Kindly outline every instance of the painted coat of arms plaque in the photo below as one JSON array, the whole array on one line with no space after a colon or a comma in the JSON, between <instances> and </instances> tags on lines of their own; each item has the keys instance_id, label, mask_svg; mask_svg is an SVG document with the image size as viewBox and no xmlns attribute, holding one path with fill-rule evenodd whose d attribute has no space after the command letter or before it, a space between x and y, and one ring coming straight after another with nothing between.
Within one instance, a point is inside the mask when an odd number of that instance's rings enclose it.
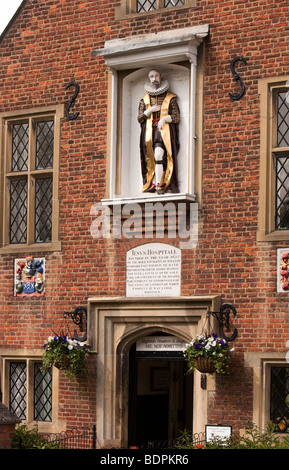
<instances>
[{"instance_id":1,"label":"painted coat of arms plaque","mask_svg":"<svg viewBox=\"0 0 289 470\"><path fill-rule=\"evenodd\" d=\"M14 296L44 296L45 280L45 258L36 258L29 256L23 259L15 259L14 266Z\"/></svg>"}]
</instances>

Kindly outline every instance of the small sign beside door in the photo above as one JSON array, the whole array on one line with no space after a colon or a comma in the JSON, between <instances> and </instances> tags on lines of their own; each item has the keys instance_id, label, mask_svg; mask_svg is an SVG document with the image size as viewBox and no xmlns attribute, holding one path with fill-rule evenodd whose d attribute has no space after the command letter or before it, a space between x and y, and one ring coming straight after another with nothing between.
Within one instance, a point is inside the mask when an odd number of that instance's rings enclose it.
<instances>
[{"instance_id":1,"label":"small sign beside door","mask_svg":"<svg viewBox=\"0 0 289 470\"><path fill-rule=\"evenodd\" d=\"M228 439L231 435L232 430L232 426L214 425L206 425L206 442L208 442L216 438L222 440Z\"/></svg>"}]
</instances>

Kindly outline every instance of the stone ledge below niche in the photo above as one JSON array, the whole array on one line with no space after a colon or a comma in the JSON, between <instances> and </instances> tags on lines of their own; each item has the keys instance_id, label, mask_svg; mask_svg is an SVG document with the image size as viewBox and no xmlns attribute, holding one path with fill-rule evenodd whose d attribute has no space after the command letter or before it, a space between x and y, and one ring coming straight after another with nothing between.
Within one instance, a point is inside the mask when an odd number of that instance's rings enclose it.
<instances>
[{"instance_id":1,"label":"stone ledge below niche","mask_svg":"<svg viewBox=\"0 0 289 470\"><path fill-rule=\"evenodd\" d=\"M175 194L168 193L170 194L159 195L143 194L142 196L128 197L121 197L121 196L109 199L102 199L101 201L102 205L107 206L112 206L130 204L137 204L152 203L163 202L161 203L174 202L192 203L196 202L196 196L192 194L186 193L173 193Z\"/></svg>"}]
</instances>

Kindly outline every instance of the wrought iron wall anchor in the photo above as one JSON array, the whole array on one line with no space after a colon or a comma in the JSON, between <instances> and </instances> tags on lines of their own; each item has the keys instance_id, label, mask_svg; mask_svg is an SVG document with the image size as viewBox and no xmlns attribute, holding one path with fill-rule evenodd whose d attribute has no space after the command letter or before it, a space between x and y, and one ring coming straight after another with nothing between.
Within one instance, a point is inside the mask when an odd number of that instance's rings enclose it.
<instances>
[{"instance_id":1,"label":"wrought iron wall anchor","mask_svg":"<svg viewBox=\"0 0 289 470\"><path fill-rule=\"evenodd\" d=\"M245 65L247 62L245 58L241 56L237 56L237 57L231 60L230 67L231 71L234 78L238 83L241 89L241 91L237 94L235 94L229 93L230 98L233 100L237 100L241 98L244 95L245 91L245 87L239 75L235 70L235 65L237 61L242 61Z\"/></svg>"},{"instance_id":2,"label":"wrought iron wall anchor","mask_svg":"<svg viewBox=\"0 0 289 470\"><path fill-rule=\"evenodd\" d=\"M211 315L217 318L217 319L219 323L220 333L222 337L228 341L234 341L237 336L237 329L235 328L232 334L233 335L228 336L225 334L224 330L224 326L227 332L230 331L230 314L233 314L233 316L236 316L236 310L234 306L230 304L225 304L220 307L220 312L214 312L208 311L207 315L209 316Z\"/></svg>"},{"instance_id":3,"label":"wrought iron wall anchor","mask_svg":"<svg viewBox=\"0 0 289 470\"><path fill-rule=\"evenodd\" d=\"M79 116L79 112L73 113L75 114L70 114L69 111L75 100L78 95L79 91L79 85L76 81L72 81L68 83L65 88L67 89L72 86L75 87L75 91L73 95L69 100L65 110L65 114L68 119L70 120L74 120Z\"/></svg>"},{"instance_id":4,"label":"wrought iron wall anchor","mask_svg":"<svg viewBox=\"0 0 289 470\"><path fill-rule=\"evenodd\" d=\"M205 390L207 387L207 375L205 374L201 374L200 384L201 388Z\"/></svg>"},{"instance_id":5,"label":"wrought iron wall anchor","mask_svg":"<svg viewBox=\"0 0 289 470\"><path fill-rule=\"evenodd\" d=\"M76 330L74 330L74 337L79 341L86 341L87 337L87 308L83 306L79 306L73 311L75 312L64 312L64 318L69 317L71 318L75 325L77 325L80 332L84 332L84 335L80 338Z\"/></svg>"}]
</instances>

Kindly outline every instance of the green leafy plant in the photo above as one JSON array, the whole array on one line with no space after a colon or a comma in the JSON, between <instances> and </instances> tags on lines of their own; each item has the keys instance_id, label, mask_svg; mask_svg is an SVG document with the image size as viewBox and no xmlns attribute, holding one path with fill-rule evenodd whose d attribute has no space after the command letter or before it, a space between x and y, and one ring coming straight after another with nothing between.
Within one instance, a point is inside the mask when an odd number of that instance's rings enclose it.
<instances>
[{"instance_id":1,"label":"green leafy plant","mask_svg":"<svg viewBox=\"0 0 289 470\"><path fill-rule=\"evenodd\" d=\"M244 435L241 436L234 434L228 438L223 438L215 437L206 443L195 442L193 434L186 430L181 431L174 447L180 449L197 449L201 448L206 449L224 449L222 450L231 449L289 449L289 435L284 436L276 433L276 427L273 423L269 421L265 431L260 431L254 423L250 423L246 426Z\"/></svg>"},{"instance_id":2,"label":"green leafy plant","mask_svg":"<svg viewBox=\"0 0 289 470\"><path fill-rule=\"evenodd\" d=\"M229 365L230 359L230 352L228 344L226 340L219 337L214 333L207 335L198 334L188 345L184 352L185 358L188 364L188 373L193 372L197 368L198 358L205 358L209 359L214 366L215 371L220 374L224 374L228 372Z\"/></svg>"},{"instance_id":3,"label":"green leafy plant","mask_svg":"<svg viewBox=\"0 0 289 470\"><path fill-rule=\"evenodd\" d=\"M59 444L57 443L48 442L38 431L38 428L36 424L30 429L27 428L27 425L23 424L16 427L11 444L12 449L59 449Z\"/></svg>"},{"instance_id":4,"label":"green leafy plant","mask_svg":"<svg viewBox=\"0 0 289 470\"><path fill-rule=\"evenodd\" d=\"M87 378L88 376L86 361L86 356L89 350L89 346L83 342L78 341L74 338L70 338L66 335L62 334L60 335L50 336L43 346L45 350L42 359L42 368L43 372L48 372L52 366L62 369L71 380L79 377Z\"/></svg>"},{"instance_id":5,"label":"green leafy plant","mask_svg":"<svg viewBox=\"0 0 289 470\"><path fill-rule=\"evenodd\" d=\"M276 433L276 426L269 420L265 431L260 431L254 423L250 423L246 426L244 435L240 436L234 435L227 439L223 440L216 438L212 439L206 446L207 448L212 449L220 448L225 449L289 449L289 436L280 436L280 434Z\"/></svg>"},{"instance_id":6,"label":"green leafy plant","mask_svg":"<svg viewBox=\"0 0 289 470\"><path fill-rule=\"evenodd\" d=\"M179 432L179 436L176 440L175 445L174 443L174 448L181 449L199 449L204 448L204 443L199 442L199 440L195 440L194 437L191 432L185 429L186 430L182 430Z\"/></svg>"}]
</instances>

